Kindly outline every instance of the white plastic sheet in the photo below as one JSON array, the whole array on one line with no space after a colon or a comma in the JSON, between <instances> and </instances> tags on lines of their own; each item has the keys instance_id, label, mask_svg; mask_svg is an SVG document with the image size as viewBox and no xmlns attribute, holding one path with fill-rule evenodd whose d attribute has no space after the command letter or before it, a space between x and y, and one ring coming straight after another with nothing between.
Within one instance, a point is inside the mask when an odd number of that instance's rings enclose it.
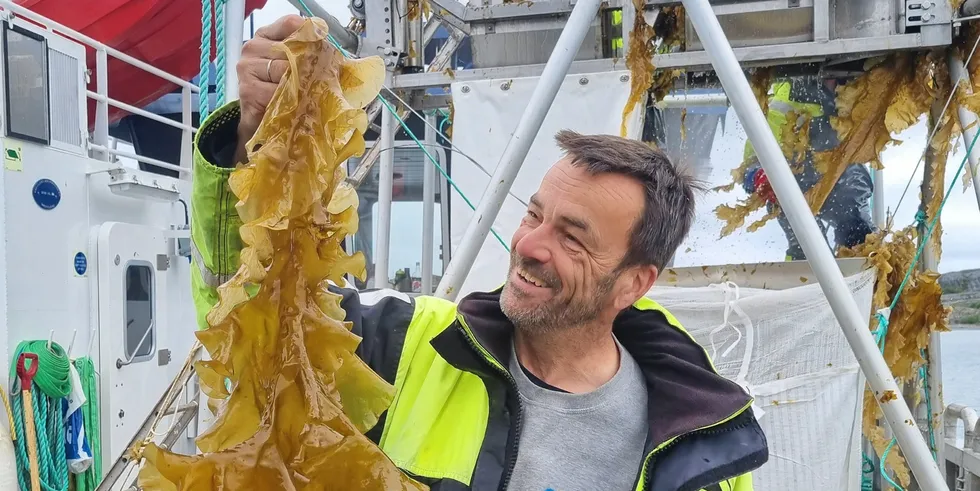
<instances>
[{"instance_id":1,"label":"white plastic sheet","mask_svg":"<svg viewBox=\"0 0 980 491\"><path fill-rule=\"evenodd\" d=\"M525 78L454 83L452 87L454 109L453 142L466 156L453 152L451 177L474 206L478 204L491 178L466 157L472 158L492 175L539 78ZM571 129L581 133L619 135L622 111L629 94L628 71L567 76L513 185L512 193L526 202L537 189L545 173L561 156L552 136L562 129ZM509 262L508 252L492 234L487 237L475 263L460 292L460 297L475 290L491 290L504 283ZM527 208L514 197L508 197L492 227L509 247L511 238ZM451 245L454 252L457 248L474 213L457 192L451 192ZM634 139L640 137L642 111L633 110L627 126L627 136Z\"/></svg>"},{"instance_id":2,"label":"white plastic sheet","mask_svg":"<svg viewBox=\"0 0 980 491\"><path fill-rule=\"evenodd\" d=\"M720 373L746 387L757 401L753 408L767 436L770 447L770 462L754 473L755 490L760 491L778 491L800 489L856 491L860 488L861 462L861 409L864 381L855 358L819 285L815 283L777 291L742 287L730 282L701 287L679 287L657 286L648 295L673 313L694 338L705 347ZM867 270L845 278L860 309L870 314L875 275L874 270Z\"/></svg>"}]
</instances>

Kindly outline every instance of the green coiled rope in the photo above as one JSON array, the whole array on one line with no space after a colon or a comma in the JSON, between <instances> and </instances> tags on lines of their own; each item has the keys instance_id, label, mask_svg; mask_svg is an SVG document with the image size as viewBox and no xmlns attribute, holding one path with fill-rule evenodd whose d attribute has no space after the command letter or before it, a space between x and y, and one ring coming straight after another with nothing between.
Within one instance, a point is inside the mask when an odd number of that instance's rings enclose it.
<instances>
[{"instance_id":1,"label":"green coiled rope","mask_svg":"<svg viewBox=\"0 0 980 491\"><path fill-rule=\"evenodd\" d=\"M17 363L22 353L35 353L38 357L38 369L30 390L34 410L33 419L36 431L41 488L45 491L66 491L68 487L68 470L66 454L62 400L70 393L69 362L63 347L54 342L49 349L45 340L20 342L14 354L10 377L11 381L17 380ZM18 479L21 489L30 489L30 472L26 438L23 396L19 393L12 398L16 436L15 450L18 466ZM31 362L24 361L29 369Z\"/></svg>"},{"instance_id":2,"label":"green coiled rope","mask_svg":"<svg viewBox=\"0 0 980 491\"><path fill-rule=\"evenodd\" d=\"M102 474L101 433L99 418L98 390L97 377L94 363L91 358L85 357L74 360L74 365L80 377L84 394L87 402L81 407L85 432L93 457L93 463L85 472L75 477L76 491L93 491L98 487Z\"/></svg>"}]
</instances>

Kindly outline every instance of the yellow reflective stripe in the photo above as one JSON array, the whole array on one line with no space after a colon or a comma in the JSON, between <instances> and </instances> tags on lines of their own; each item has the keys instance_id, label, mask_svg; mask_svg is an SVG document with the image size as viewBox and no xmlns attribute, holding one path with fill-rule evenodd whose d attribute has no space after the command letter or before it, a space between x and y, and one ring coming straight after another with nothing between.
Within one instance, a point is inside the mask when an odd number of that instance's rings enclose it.
<instances>
[{"instance_id":1,"label":"yellow reflective stripe","mask_svg":"<svg viewBox=\"0 0 980 491\"><path fill-rule=\"evenodd\" d=\"M432 297L417 297L413 318L408 328L395 379L395 395L387 414L379 446L398 467L415 475L433 478L449 478L469 485L485 435L489 413L489 398L483 381L476 375L458 370L437 354L430 341L456 320L456 306L452 302Z\"/></svg>"},{"instance_id":2,"label":"yellow reflective stripe","mask_svg":"<svg viewBox=\"0 0 980 491\"><path fill-rule=\"evenodd\" d=\"M195 264L201 279L205 285L211 288L216 288L224 283L234 275L233 273L221 274L214 273L208 268L204 259L200 251L196 246L194 241L191 241L191 247L192 263Z\"/></svg>"},{"instance_id":3,"label":"yellow reflective stripe","mask_svg":"<svg viewBox=\"0 0 980 491\"><path fill-rule=\"evenodd\" d=\"M715 427L726 423L732 420L750 408L753 401L751 399L747 404L727 417L715 423L698 428L669 439L660 444L649 453L644 460L641 477L638 481L636 491L640 491L644 489L647 477L646 472L649 461L655 454L669 445L679 438L687 434ZM748 488L744 491L751 491L751 481ZM743 488L735 488L739 491L743 491Z\"/></svg>"},{"instance_id":4,"label":"yellow reflective stripe","mask_svg":"<svg viewBox=\"0 0 980 491\"><path fill-rule=\"evenodd\" d=\"M747 473L730 480L729 486L730 491L753 491L753 479L751 473Z\"/></svg>"},{"instance_id":5,"label":"yellow reflective stripe","mask_svg":"<svg viewBox=\"0 0 980 491\"><path fill-rule=\"evenodd\" d=\"M234 205L237 200L226 182L233 169L221 168L206 160L199 147L202 140L222 128L235 124L239 112L238 101L224 105L209 116L201 126L194 142L193 181L190 207L191 225L192 262L196 265L191 272L192 295L199 329L207 329L206 316L218 299L216 288L230 277L239 268L239 254L242 245L238 230L241 223Z\"/></svg>"}]
</instances>

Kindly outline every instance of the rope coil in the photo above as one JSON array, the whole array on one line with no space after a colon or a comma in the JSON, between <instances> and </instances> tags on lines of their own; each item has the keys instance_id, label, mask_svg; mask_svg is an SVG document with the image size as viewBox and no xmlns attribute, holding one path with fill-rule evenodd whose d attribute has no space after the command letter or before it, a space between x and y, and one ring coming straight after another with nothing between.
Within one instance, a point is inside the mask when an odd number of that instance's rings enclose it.
<instances>
[{"instance_id":1,"label":"rope coil","mask_svg":"<svg viewBox=\"0 0 980 491\"><path fill-rule=\"evenodd\" d=\"M38 357L38 370L31 387L21 387L12 399L14 418L15 452L18 464L18 479L21 489L30 489L30 475L26 433L23 396L20 391L29 390L34 410L33 421L36 431L41 488L45 491L64 491L68 490L69 474L65 446L64 420L62 402L71 390L68 357L61 346L54 342L49 349L47 340L22 341L15 351L10 375L11 385L19 385L15 366L22 353L35 353Z\"/></svg>"}]
</instances>

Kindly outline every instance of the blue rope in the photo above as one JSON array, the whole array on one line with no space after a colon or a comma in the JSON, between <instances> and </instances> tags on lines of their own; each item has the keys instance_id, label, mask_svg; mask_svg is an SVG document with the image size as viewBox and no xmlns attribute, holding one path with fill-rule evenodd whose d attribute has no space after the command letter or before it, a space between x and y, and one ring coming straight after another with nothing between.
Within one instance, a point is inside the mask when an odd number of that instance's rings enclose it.
<instances>
[{"instance_id":1,"label":"blue rope","mask_svg":"<svg viewBox=\"0 0 980 491\"><path fill-rule=\"evenodd\" d=\"M875 470L875 466L873 461L867 454L863 454L862 473L861 491L874 491L873 479L872 478Z\"/></svg>"},{"instance_id":2,"label":"blue rope","mask_svg":"<svg viewBox=\"0 0 980 491\"><path fill-rule=\"evenodd\" d=\"M226 61L225 20L225 12L226 0L215 0L215 28L216 56L216 103L215 107L220 107L225 103L226 81L225 67Z\"/></svg>"},{"instance_id":3,"label":"blue rope","mask_svg":"<svg viewBox=\"0 0 980 491\"><path fill-rule=\"evenodd\" d=\"M212 18L211 7L211 0L202 0L202 20L201 43L200 77L199 82L199 125L202 126L210 111L209 103L210 63Z\"/></svg>"},{"instance_id":4,"label":"blue rope","mask_svg":"<svg viewBox=\"0 0 980 491\"><path fill-rule=\"evenodd\" d=\"M885 463L888 455L894 445L895 445L897 441L894 437L882 454L881 463L882 465L879 466L879 472L883 479L884 479L892 486L896 489L900 491L905 491L903 487L902 487L892 479L887 473L885 469Z\"/></svg>"}]
</instances>

